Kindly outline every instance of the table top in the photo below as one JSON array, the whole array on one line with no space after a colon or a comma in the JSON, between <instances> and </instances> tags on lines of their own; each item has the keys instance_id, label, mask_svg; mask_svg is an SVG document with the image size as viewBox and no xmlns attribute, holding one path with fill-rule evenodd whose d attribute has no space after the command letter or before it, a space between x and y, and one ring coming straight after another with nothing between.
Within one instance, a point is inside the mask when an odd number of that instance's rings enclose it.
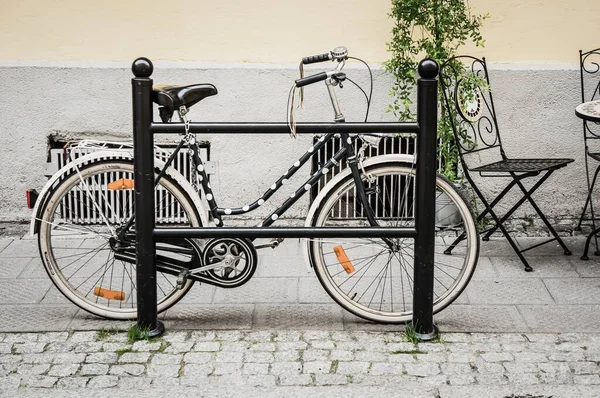
<instances>
[{"instance_id":1,"label":"table top","mask_svg":"<svg viewBox=\"0 0 600 398\"><path fill-rule=\"evenodd\" d=\"M596 122L600 122L600 100L595 100L597 101L592 101L583 103L577 106L575 110L575 114L579 117L585 120Z\"/></svg>"}]
</instances>

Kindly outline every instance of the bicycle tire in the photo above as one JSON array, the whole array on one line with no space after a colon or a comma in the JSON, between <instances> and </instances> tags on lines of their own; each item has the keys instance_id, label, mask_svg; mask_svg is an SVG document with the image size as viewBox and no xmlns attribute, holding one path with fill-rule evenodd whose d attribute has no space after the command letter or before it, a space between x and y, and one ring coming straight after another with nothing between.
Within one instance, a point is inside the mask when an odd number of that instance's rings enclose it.
<instances>
[{"instance_id":1,"label":"bicycle tire","mask_svg":"<svg viewBox=\"0 0 600 398\"><path fill-rule=\"evenodd\" d=\"M307 244L308 253L320 282L331 298L348 311L360 317L374 322L398 324L412 321L414 238L392 239L392 247L379 238L333 239L318 238L309 240ZM452 303L462 292L469 282L476 267L479 250L479 239L472 211L464 197L445 177L438 175L436 183L436 237L433 312L437 313ZM371 183L363 176L363 182L368 193L368 200L375 212L379 224L383 226L414 226L414 166L399 161L369 166L365 171L375 178ZM322 201L311 222L313 226L367 226L368 222L362 213L353 178L349 175L332 188ZM451 243L458 234L465 232L466 238L454 250L454 255L445 255L442 249ZM443 194L447 196L457 210L448 215L451 205L442 206Z\"/></svg>"},{"instance_id":2,"label":"bicycle tire","mask_svg":"<svg viewBox=\"0 0 600 398\"><path fill-rule=\"evenodd\" d=\"M115 258L115 251L111 240L119 226L124 224L134 213L133 198L134 190L103 190L103 186L120 179L133 180L134 171L132 162L123 160L99 160L82 167L66 176L50 193L41 212L41 219L38 241L39 250L45 270L54 284L63 295L77 306L92 314L111 319L137 319L137 290L135 284L135 262L126 262ZM165 176L160 181L155 191L158 216L166 216L166 222L184 221L188 226L199 227L201 223L198 213L187 193L174 181ZM189 278L178 289L175 276L158 271L156 275L157 287L157 308L159 313L169 308L186 295L194 283ZM136 231L133 225L131 231Z\"/></svg>"}]
</instances>

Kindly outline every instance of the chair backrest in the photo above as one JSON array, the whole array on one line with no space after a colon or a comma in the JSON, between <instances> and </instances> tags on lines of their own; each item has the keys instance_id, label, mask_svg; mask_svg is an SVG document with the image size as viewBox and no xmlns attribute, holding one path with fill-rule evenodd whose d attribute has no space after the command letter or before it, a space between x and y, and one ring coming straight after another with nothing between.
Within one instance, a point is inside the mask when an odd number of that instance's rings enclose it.
<instances>
[{"instance_id":1,"label":"chair backrest","mask_svg":"<svg viewBox=\"0 0 600 398\"><path fill-rule=\"evenodd\" d=\"M485 58L481 59L465 55L452 58L442 64L439 79L444 101L442 112L447 112L457 145L463 168L468 171L474 167L484 164L488 164L506 158L502 147Z\"/></svg>"},{"instance_id":2,"label":"chair backrest","mask_svg":"<svg viewBox=\"0 0 600 398\"><path fill-rule=\"evenodd\" d=\"M600 100L600 48L584 52L580 49L580 68L581 96L582 102L585 102L595 100ZM596 123L590 123L583 121L584 139L586 142L586 149L588 145L587 139L596 139L600 138L600 126ZM598 148L594 148L593 151L596 152Z\"/></svg>"}]
</instances>

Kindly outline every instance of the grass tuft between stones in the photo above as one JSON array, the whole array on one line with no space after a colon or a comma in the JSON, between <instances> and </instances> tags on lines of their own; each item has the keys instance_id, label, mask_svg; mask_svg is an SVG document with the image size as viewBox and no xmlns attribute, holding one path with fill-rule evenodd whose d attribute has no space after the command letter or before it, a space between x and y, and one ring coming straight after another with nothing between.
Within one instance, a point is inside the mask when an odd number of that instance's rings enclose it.
<instances>
[{"instance_id":1,"label":"grass tuft between stones","mask_svg":"<svg viewBox=\"0 0 600 398\"><path fill-rule=\"evenodd\" d=\"M142 340L150 341L155 340L149 336L150 328L147 326L140 326L137 324L133 324L127 331L128 342L131 343Z\"/></svg>"},{"instance_id":2,"label":"grass tuft between stones","mask_svg":"<svg viewBox=\"0 0 600 398\"><path fill-rule=\"evenodd\" d=\"M97 340L103 340L107 338L112 335L114 335L120 332L120 331L117 327L113 326L109 328L103 328L98 331L96 336Z\"/></svg>"}]
</instances>

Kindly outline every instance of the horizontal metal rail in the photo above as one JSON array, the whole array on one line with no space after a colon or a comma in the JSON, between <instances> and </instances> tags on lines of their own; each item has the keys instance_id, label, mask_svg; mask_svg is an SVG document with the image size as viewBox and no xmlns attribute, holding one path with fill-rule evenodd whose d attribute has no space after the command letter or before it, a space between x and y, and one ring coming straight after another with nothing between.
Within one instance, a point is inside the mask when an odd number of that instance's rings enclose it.
<instances>
[{"instance_id":1,"label":"horizontal metal rail","mask_svg":"<svg viewBox=\"0 0 600 398\"><path fill-rule=\"evenodd\" d=\"M328 237L345 238L361 238L368 237L391 238L415 238L417 234L416 229L404 227L400 228L384 227L335 227L331 228L323 227L237 227L233 228L223 227L221 228L211 227L205 228L154 228L154 238L324 238Z\"/></svg>"},{"instance_id":2,"label":"horizontal metal rail","mask_svg":"<svg viewBox=\"0 0 600 398\"><path fill-rule=\"evenodd\" d=\"M355 123L347 122L345 123L298 123L296 126L296 133L303 134L347 133L354 134L377 133L391 134L396 133L416 133L420 132L418 123L408 122L388 122L366 123ZM189 123L190 133L205 134L289 134L290 130L287 123ZM185 127L184 123L158 123L154 122L150 124L150 132L153 134L181 134L185 133Z\"/></svg>"}]
</instances>

